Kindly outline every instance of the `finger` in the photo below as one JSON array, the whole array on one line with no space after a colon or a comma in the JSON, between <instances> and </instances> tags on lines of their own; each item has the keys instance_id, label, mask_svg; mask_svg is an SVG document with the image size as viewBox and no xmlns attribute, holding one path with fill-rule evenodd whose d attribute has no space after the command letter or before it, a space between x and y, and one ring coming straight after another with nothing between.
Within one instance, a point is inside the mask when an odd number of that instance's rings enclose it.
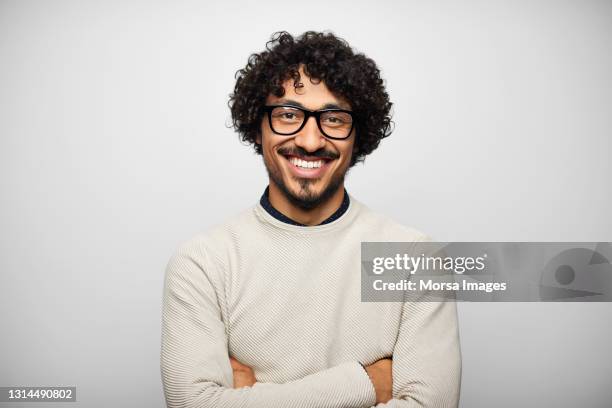
<instances>
[{"instance_id":1,"label":"finger","mask_svg":"<svg viewBox=\"0 0 612 408\"><path fill-rule=\"evenodd\" d=\"M230 357L230 364L233 370L238 370L242 368L242 364L239 361L232 357Z\"/></svg>"},{"instance_id":2,"label":"finger","mask_svg":"<svg viewBox=\"0 0 612 408\"><path fill-rule=\"evenodd\" d=\"M230 357L230 363L233 370L242 371L249 371L252 369L248 366L243 364L236 359L232 357Z\"/></svg>"}]
</instances>

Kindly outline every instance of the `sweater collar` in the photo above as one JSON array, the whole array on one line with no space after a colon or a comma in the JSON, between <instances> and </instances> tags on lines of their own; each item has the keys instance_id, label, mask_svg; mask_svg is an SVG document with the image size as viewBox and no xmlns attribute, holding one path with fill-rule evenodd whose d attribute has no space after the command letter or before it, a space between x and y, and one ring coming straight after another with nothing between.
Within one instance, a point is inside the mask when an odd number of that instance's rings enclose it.
<instances>
[{"instance_id":1,"label":"sweater collar","mask_svg":"<svg viewBox=\"0 0 612 408\"><path fill-rule=\"evenodd\" d=\"M269 186L268 186L261 197L260 202L261 206L266 210L266 212L279 221L292 225L306 227L307 225L297 222L283 214L272 206L269 200ZM341 217L348 209L350 204L350 198L345 188L343 200L340 206L333 214L318 225L322 225L330 223Z\"/></svg>"}]
</instances>

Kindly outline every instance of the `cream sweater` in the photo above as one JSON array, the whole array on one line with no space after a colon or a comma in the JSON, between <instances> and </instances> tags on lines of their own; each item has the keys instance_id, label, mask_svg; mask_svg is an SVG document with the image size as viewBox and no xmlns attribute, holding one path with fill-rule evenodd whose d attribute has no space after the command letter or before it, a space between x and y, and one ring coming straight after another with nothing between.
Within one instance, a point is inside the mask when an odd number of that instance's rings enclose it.
<instances>
[{"instance_id":1,"label":"cream sweater","mask_svg":"<svg viewBox=\"0 0 612 408\"><path fill-rule=\"evenodd\" d=\"M167 407L216 408L371 407L375 405L375 390L360 362L367 365L385 357L393 356L393 401L376 407L454 407L458 406L461 366L456 307L453 302L365 303L360 299L360 242L365 241L423 241L427 238L417 231L400 225L371 211L351 196L349 209L337 220L325 225L304 227L283 223L269 214L258 204L228 222L182 244L166 266L162 320L161 369ZM253 368L257 381L254 386L234 390L229 355Z\"/></svg>"}]
</instances>

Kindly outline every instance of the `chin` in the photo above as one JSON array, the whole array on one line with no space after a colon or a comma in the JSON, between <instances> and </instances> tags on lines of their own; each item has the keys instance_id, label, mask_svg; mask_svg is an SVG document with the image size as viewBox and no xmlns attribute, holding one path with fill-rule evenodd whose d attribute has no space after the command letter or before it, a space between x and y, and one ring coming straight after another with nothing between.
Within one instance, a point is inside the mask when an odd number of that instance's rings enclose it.
<instances>
[{"instance_id":1,"label":"chin","mask_svg":"<svg viewBox=\"0 0 612 408\"><path fill-rule=\"evenodd\" d=\"M291 179L290 184L284 184L284 186L279 186L280 190L283 191L288 200L294 205L304 210L311 210L328 201L337 191L340 187L344 179L342 176L335 183L331 181L325 183L320 180L314 181L311 179Z\"/></svg>"}]
</instances>

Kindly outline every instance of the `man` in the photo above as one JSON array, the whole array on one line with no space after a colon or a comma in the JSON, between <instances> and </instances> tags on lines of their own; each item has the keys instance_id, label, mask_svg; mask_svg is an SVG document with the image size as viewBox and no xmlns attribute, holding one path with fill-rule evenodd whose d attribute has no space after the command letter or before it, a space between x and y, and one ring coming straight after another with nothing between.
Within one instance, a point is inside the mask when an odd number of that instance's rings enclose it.
<instances>
[{"instance_id":1,"label":"man","mask_svg":"<svg viewBox=\"0 0 612 408\"><path fill-rule=\"evenodd\" d=\"M269 185L258 204L225 223L184 243L167 265L164 294L161 367L167 405L171 407L319 407L456 407L458 403L461 366L455 303L446 302L367 303L360 300L360 242L365 241L425 241L426 236L374 213L344 190L344 178L349 168L373 151L390 131L390 103L375 63L332 34L308 32L297 38L283 32L275 34L263 53L252 55L246 67L239 71L230 103L234 126L243 140L251 143L262 156L269 175Z\"/></svg>"}]
</instances>

